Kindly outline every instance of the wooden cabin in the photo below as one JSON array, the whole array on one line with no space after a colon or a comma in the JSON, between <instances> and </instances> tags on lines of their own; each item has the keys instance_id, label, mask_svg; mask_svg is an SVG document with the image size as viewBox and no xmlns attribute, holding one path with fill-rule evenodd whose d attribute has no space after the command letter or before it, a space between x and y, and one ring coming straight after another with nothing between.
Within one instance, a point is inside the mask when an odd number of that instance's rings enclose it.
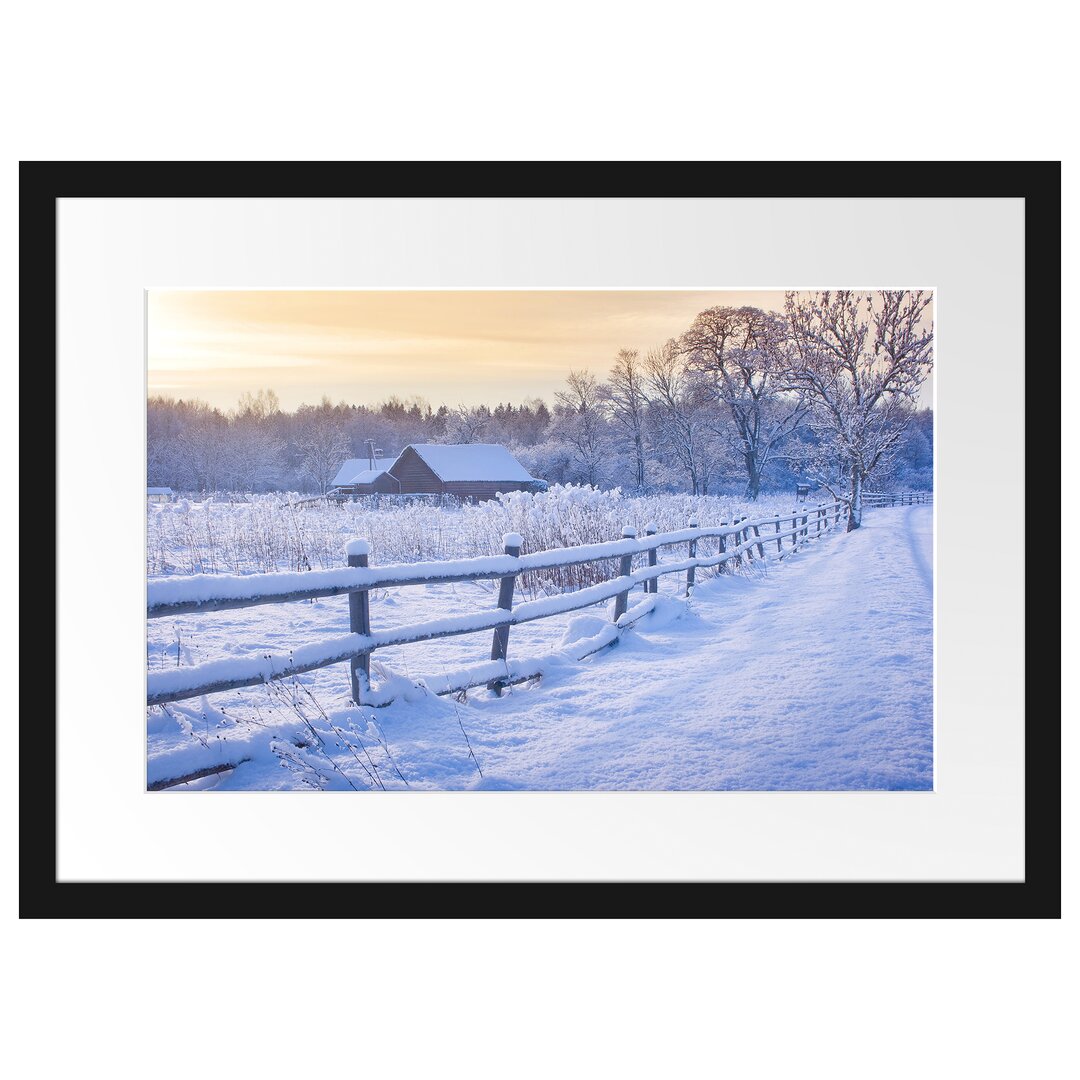
<instances>
[{"instance_id":1,"label":"wooden cabin","mask_svg":"<svg viewBox=\"0 0 1080 1080\"><path fill-rule=\"evenodd\" d=\"M355 496L381 494L399 494L399 487L397 481L389 474L388 467L364 470L358 473L347 483L335 486L334 491L343 496Z\"/></svg>"},{"instance_id":2,"label":"wooden cabin","mask_svg":"<svg viewBox=\"0 0 1080 1080\"><path fill-rule=\"evenodd\" d=\"M531 476L506 448L497 444L413 444L404 449L389 469L389 474L397 483L401 494L449 495L476 502L492 499L500 492L544 490L546 483Z\"/></svg>"},{"instance_id":3,"label":"wooden cabin","mask_svg":"<svg viewBox=\"0 0 1080 1080\"><path fill-rule=\"evenodd\" d=\"M376 464L369 459L350 459L343 464L332 482L329 497L338 500L365 495L384 494L399 494L398 482L389 475L389 463Z\"/></svg>"},{"instance_id":4,"label":"wooden cabin","mask_svg":"<svg viewBox=\"0 0 1080 1080\"><path fill-rule=\"evenodd\" d=\"M163 503L170 502L173 497L173 490L169 487L147 487L147 499L148 503Z\"/></svg>"}]
</instances>

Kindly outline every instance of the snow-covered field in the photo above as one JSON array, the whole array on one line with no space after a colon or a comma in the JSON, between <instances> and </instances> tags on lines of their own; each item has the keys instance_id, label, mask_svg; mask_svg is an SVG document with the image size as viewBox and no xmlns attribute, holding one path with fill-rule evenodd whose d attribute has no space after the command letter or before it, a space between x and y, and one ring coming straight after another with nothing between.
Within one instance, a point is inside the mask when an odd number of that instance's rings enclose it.
<instances>
[{"instance_id":1,"label":"snow-covered field","mask_svg":"<svg viewBox=\"0 0 1080 1080\"><path fill-rule=\"evenodd\" d=\"M625 525L639 530L654 522L662 532L683 528L692 516L705 525L732 521L736 515L788 512L795 505L791 496L765 496L751 507L739 498L671 494L633 497L611 490L555 485L544 494L508 493L491 502L447 508L415 502L364 500L336 505L301 502L298 496L255 495L242 502L181 500L147 508L147 576L205 573L261 573L307 569L331 569L344 565L342 545L357 536L370 540L372 565L488 556L502 553L501 536L514 532L524 537L526 552L613 541L619 538ZM526 587L576 587L593 580L585 569L525 582Z\"/></svg>"},{"instance_id":2,"label":"snow-covered field","mask_svg":"<svg viewBox=\"0 0 1080 1080\"><path fill-rule=\"evenodd\" d=\"M684 575L661 577L659 603L614 645L581 662L570 658L575 646L610 623L610 603L511 628L510 658L547 654L543 679L496 695L475 689L463 700L438 696L410 682L488 660L490 632L379 650L373 674L400 679L398 700L384 709L352 707L345 664L271 684L148 709L148 782L243 760L239 768L184 785L176 790L307 789L926 789L932 786L932 506L870 510L856 533L832 532L784 561L700 581L689 602L682 598ZM147 661L149 670L291 649L348 632L348 601L343 598L190 615L148 622ZM492 583L403 587L372 594L372 630L495 607ZM661 516L660 529L682 526L692 508L680 505ZM448 557L499 552L499 531L484 551L446 551ZM339 527L355 536L363 531L347 519ZM485 513L509 514L510 508L478 507ZM608 521L590 524L613 538ZM625 514L627 501L607 511Z\"/></svg>"}]
</instances>

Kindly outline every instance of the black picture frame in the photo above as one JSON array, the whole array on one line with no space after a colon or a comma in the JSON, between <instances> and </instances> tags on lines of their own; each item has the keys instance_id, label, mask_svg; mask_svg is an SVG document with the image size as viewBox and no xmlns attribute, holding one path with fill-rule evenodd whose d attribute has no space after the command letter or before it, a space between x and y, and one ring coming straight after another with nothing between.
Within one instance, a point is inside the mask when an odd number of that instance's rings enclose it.
<instances>
[{"instance_id":1,"label":"black picture frame","mask_svg":"<svg viewBox=\"0 0 1080 1080\"><path fill-rule=\"evenodd\" d=\"M57 882L56 877L56 774L41 773L42 751L55 755L56 701L20 700L20 917L28 918L87 917L603 917L955 917L1060 918L1060 566L1040 564L1040 589L1024 593L1026 622L1038 607L1040 632L1036 646L1025 637L1025 880L1021 883L989 882L691 882L353 883ZM43 344L56 327L56 202L58 198L354 197L915 198L1023 198L1025 207L1025 363L1045 364L1060 356L1060 162L515 162L188 162L23 162L20 166L20 408L23 444L34 438L34 455L23 454L21 510L41 521L41 447L51 447L55 475L55 414L50 435L42 430L41 398L56 395L56 367L42 364ZM1026 399L1025 507L1028 513L1060 493L1060 427L1050 426L1060 414L1060 391L1052 381L1040 390L1037 418L1031 398ZM56 591L36 580L21 592L20 625L37 628ZM19 659L23 686L41 685L45 660L38 650L25 649ZM40 566L49 553L35 550L34 564Z\"/></svg>"}]
</instances>

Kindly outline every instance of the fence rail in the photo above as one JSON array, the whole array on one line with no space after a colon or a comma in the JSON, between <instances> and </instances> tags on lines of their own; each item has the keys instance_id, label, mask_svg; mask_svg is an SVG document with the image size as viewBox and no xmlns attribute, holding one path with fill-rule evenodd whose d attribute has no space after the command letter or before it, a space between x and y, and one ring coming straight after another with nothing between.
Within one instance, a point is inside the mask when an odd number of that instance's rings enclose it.
<instances>
[{"instance_id":1,"label":"fence rail","mask_svg":"<svg viewBox=\"0 0 1080 1080\"><path fill-rule=\"evenodd\" d=\"M862 492L862 502L864 507L875 508L905 505L912 505L929 504L933 502L933 492L904 492L894 493Z\"/></svg>"},{"instance_id":2,"label":"fence rail","mask_svg":"<svg viewBox=\"0 0 1080 1080\"><path fill-rule=\"evenodd\" d=\"M147 617L154 618L349 595L349 635L295 649L287 653L216 661L147 674L147 705L157 705L280 679L340 663L349 663L354 703L374 705L387 704L370 686L370 659L378 649L485 631L492 632L491 660L445 677L446 687L433 690L444 694L484 685L498 693L506 686L538 675L536 662L509 660L509 627L614 601L609 631L588 642L584 656L615 643L623 631L652 609L660 576L685 574L684 595L692 595L698 570L713 569L722 574L747 563L785 558L805 543L847 521L848 504L838 500L810 507L800 506L785 514L702 527L692 518L685 529L661 534L650 524L639 537L629 526L618 541L524 554L520 535L504 536L504 555L483 558L370 567L368 541L358 540L346 544L347 566L333 570L252 575L198 575L151 580L147 586ZM369 592L411 585L467 582L499 579L498 606L491 611L452 616L382 631L371 629ZM512 605L518 576L531 571L586 564L619 559L618 574L593 586ZM910 505L881 499L929 501L927 493L870 493L865 505ZM660 563L658 552L685 545L686 557ZM637 584L643 587L646 599L630 608L628 597ZM717 553L698 555L698 545L705 540L716 540ZM644 554L648 564L632 570L633 558Z\"/></svg>"}]
</instances>

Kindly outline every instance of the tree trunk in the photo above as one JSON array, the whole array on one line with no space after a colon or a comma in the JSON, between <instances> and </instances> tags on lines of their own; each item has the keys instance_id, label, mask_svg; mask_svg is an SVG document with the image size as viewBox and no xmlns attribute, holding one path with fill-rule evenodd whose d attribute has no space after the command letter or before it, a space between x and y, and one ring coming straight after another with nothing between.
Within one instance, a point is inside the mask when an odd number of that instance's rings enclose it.
<instances>
[{"instance_id":1,"label":"tree trunk","mask_svg":"<svg viewBox=\"0 0 1080 1080\"><path fill-rule=\"evenodd\" d=\"M852 473L851 504L847 527L848 532L861 527L862 505L862 493L863 477L861 472L858 468L853 466Z\"/></svg>"},{"instance_id":2,"label":"tree trunk","mask_svg":"<svg viewBox=\"0 0 1080 1080\"><path fill-rule=\"evenodd\" d=\"M757 501L760 493L761 477L756 455L752 453L744 453L744 459L748 476L745 497L751 501Z\"/></svg>"}]
</instances>

